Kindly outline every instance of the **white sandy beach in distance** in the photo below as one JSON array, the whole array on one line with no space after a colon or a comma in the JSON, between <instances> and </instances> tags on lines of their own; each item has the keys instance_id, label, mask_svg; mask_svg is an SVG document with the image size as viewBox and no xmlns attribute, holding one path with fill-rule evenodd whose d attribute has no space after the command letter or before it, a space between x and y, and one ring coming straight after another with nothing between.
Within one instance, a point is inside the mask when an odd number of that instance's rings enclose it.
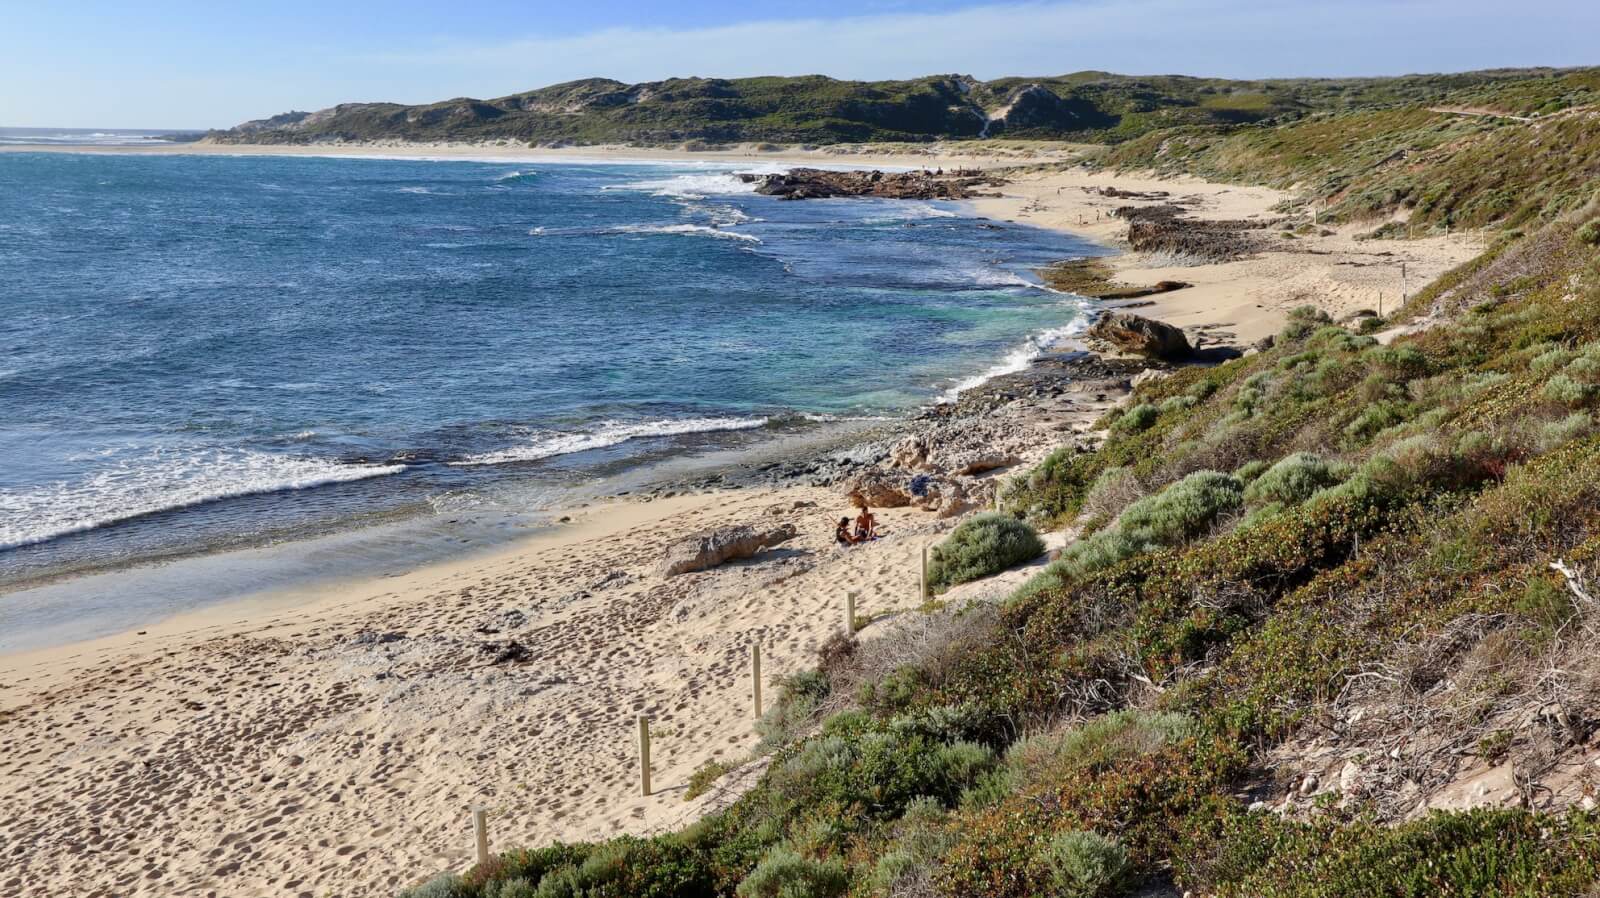
<instances>
[{"instance_id":1,"label":"white sandy beach in distance","mask_svg":"<svg viewBox=\"0 0 1600 898\"><path fill-rule=\"evenodd\" d=\"M494 847L657 831L683 825L757 772L754 767L698 802L684 802L683 785L707 760L740 761L754 748L746 658L753 641L764 646L769 701L779 677L813 666L816 646L841 625L843 595L858 590L861 615L910 610L916 604L918 554L953 524L907 508L882 513L887 539L847 551L831 545L832 523L849 510L832 490L797 488L736 490L600 505L574 511L574 522L495 552L394 577L330 584L298 596L232 604L93 643L0 658L0 893L63 896L379 896L471 859L470 805L486 805ZM1414 289L1477 252L1475 235L1412 241L1355 241L1366 226L1301 239L1244 261L1182 268L1155 267L1135 253L1114 258L1118 279L1138 285L1169 278L1194 284L1138 310L1216 342L1246 343L1277 329L1287 309L1310 302L1340 313L1398 300L1402 259ZM1093 192L1103 186L1195 197L1198 218L1272 217L1286 194L1265 189L1106 175L1076 169L1023 175L974 207L984 216L1076 231L1115 247L1126 225L1107 214L1125 201ZM801 537L756 560L668 580L655 574L665 544L711 526L786 521L796 524ZM827 153L683 154L584 148L557 158L744 160L914 166L1011 163L1012 156L876 156ZM633 721L641 712L655 719L655 796L638 794ZM340 154L515 158L508 148L361 148ZM501 645L510 637L529 650L526 664L496 664L484 644ZM279 152L280 148L176 146L130 152ZM890 619L869 626L864 638L896 624Z\"/></svg>"}]
</instances>

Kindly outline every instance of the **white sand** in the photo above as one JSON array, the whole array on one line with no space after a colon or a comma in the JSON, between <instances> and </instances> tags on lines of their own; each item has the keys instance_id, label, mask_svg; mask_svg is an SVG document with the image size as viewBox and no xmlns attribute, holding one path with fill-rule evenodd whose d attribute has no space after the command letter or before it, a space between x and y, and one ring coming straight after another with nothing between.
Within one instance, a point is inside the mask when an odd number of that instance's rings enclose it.
<instances>
[{"instance_id":1,"label":"white sand","mask_svg":"<svg viewBox=\"0 0 1600 898\"><path fill-rule=\"evenodd\" d=\"M681 791L693 770L708 760L742 761L753 747L746 652L756 639L764 645L769 701L779 676L812 666L814 648L841 623L843 593L860 590L860 614L871 615L915 605L918 552L952 524L911 509L884 512L887 540L844 551L831 546L832 522L848 511L838 496L813 488L740 491L584 508L573 524L488 557L431 567L406 576L331 585L308 595L226 606L94 643L0 658L0 894L68 896L372 896L471 860L470 805L487 804L495 847L646 832L682 825L726 793L686 804ZM1399 294L1395 261L1404 253L1416 285L1475 252L1474 238L1358 244L1346 232L1240 262L1167 271L1131 255L1115 260L1121 279L1138 284L1171 277L1195 283L1143 312L1244 342L1276 329L1283 310L1308 301L1343 310ZM1284 195L1266 190L1070 173L1028 176L978 206L984 215L1071 229L1114 243L1123 226L1092 217L1126 201L1089 195L1083 186L1173 190L1202 197L1202 214L1227 218L1265 215ZM759 560L664 581L652 572L665 542L716 524L796 522L802 537ZM638 795L634 741L636 713L655 718L655 796ZM479 645L512 638L530 651L526 664L492 664ZM936 159L861 156L862 163L940 164ZM802 500L818 506L767 515Z\"/></svg>"},{"instance_id":2,"label":"white sand","mask_svg":"<svg viewBox=\"0 0 1600 898\"><path fill-rule=\"evenodd\" d=\"M1357 241L1355 235L1373 230L1381 221L1338 227L1330 237L1315 235L1275 241L1277 247L1250 258L1231 262L1177 267L1139 253L1126 252L1110 260L1118 281L1143 287L1166 279L1191 283L1193 287L1152 297L1135 311L1205 335L1208 343L1247 344L1280 330L1287 310L1303 305L1316 305L1338 318L1361 309L1394 311L1405 290L1413 292L1482 251L1482 237L1474 233L1414 240ZM1193 199L1188 215L1210 219L1276 219L1283 214L1274 209L1294 196L1271 188L1213 184L1190 178L1158 179L1076 170L1022 177L1001 189L1004 198L975 201L978 211L986 216L1082 233L1107 246L1125 247L1126 222L1111 215L1119 206L1156 204L1163 201L1105 197L1094 191L1107 187L1142 193L1165 191L1175 198Z\"/></svg>"}]
</instances>

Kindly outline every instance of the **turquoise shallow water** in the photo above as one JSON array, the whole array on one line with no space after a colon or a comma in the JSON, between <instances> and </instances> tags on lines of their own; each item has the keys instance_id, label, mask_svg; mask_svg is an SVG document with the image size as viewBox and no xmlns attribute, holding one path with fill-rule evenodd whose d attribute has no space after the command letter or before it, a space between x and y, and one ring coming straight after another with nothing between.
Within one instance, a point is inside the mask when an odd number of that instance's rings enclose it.
<instances>
[{"instance_id":1,"label":"turquoise shallow water","mask_svg":"<svg viewBox=\"0 0 1600 898\"><path fill-rule=\"evenodd\" d=\"M0 575L0 586L52 570L136 561L202 546L274 541L394 514L448 515L486 503L547 501L565 487L646 457L695 452L803 431L829 419L901 414L999 367L1015 367L1080 317L1076 299L1039 289L1027 272L1043 263L1096 252L1069 236L976 219L956 204L856 200L788 202L755 195L725 167L45 153L0 155Z\"/></svg>"}]
</instances>

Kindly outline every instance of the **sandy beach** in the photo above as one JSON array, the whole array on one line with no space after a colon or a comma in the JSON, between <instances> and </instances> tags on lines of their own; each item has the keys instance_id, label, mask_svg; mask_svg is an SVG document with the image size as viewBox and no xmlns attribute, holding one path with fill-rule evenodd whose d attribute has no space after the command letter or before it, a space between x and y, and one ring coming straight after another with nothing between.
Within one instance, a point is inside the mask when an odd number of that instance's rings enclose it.
<instances>
[{"instance_id":1,"label":"sandy beach","mask_svg":"<svg viewBox=\"0 0 1600 898\"><path fill-rule=\"evenodd\" d=\"M750 704L749 646L762 644L769 701L780 677L812 666L815 649L841 625L844 594L857 591L869 640L917 614L917 557L959 520L908 507L881 512L886 539L846 550L832 544L831 523L850 511L839 490L797 485L616 501L573 510L571 523L488 554L381 579L326 584L303 592L235 603L95 642L0 658L0 892L75 896L377 896L472 860L471 805L486 805L494 847L676 828L731 797L758 770ZM1479 251L1476 234L1408 241L1358 241L1372 223L1273 242L1266 251L1232 262L1181 266L1128 251L1109 260L1119 280L1136 285L1179 279L1192 287L1152 297L1137 312L1182 326L1202 345L1245 345L1277 330L1287 309L1313 303L1337 315L1393 303ZM1270 189L1121 176L1064 167L1079 150L1056 144L1039 150L1046 169L1015 175L996 198L972 201L981 216L1069 230L1121 249L1127 225L1109 213L1121 205L1159 202L1105 196L1101 188L1184 197L1194 217L1269 220L1291 195ZM290 148L175 145L99 152L277 152L465 158L654 159L916 167L1017 164L1016 153L901 155L812 151L696 153L586 148L537 152L492 146ZM710 527L792 522L800 534L777 550L701 573L664 578L656 569L666 545ZM1018 468L1083 430L1116 396L1085 398L1054 416L1019 406ZM641 713L654 719L654 796L639 795L633 721ZM691 772L710 760L745 765L700 800L683 800ZM972 585L954 599L1001 594L1020 573Z\"/></svg>"}]
</instances>

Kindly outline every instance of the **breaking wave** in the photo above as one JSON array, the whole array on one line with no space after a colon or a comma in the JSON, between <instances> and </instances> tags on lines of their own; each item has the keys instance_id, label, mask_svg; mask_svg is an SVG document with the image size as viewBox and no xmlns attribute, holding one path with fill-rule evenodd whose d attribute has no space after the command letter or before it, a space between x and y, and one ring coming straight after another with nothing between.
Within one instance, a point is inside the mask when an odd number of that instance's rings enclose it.
<instances>
[{"instance_id":1,"label":"breaking wave","mask_svg":"<svg viewBox=\"0 0 1600 898\"><path fill-rule=\"evenodd\" d=\"M470 456L449 463L456 466L470 466L535 461L552 457L614 446L631 440L716 432L755 429L768 424L767 417L754 418L699 418L637 422L605 421L590 431L577 433L545 432L538 435L532 442L488 453Z\"/></svg>"}]
</instances>

